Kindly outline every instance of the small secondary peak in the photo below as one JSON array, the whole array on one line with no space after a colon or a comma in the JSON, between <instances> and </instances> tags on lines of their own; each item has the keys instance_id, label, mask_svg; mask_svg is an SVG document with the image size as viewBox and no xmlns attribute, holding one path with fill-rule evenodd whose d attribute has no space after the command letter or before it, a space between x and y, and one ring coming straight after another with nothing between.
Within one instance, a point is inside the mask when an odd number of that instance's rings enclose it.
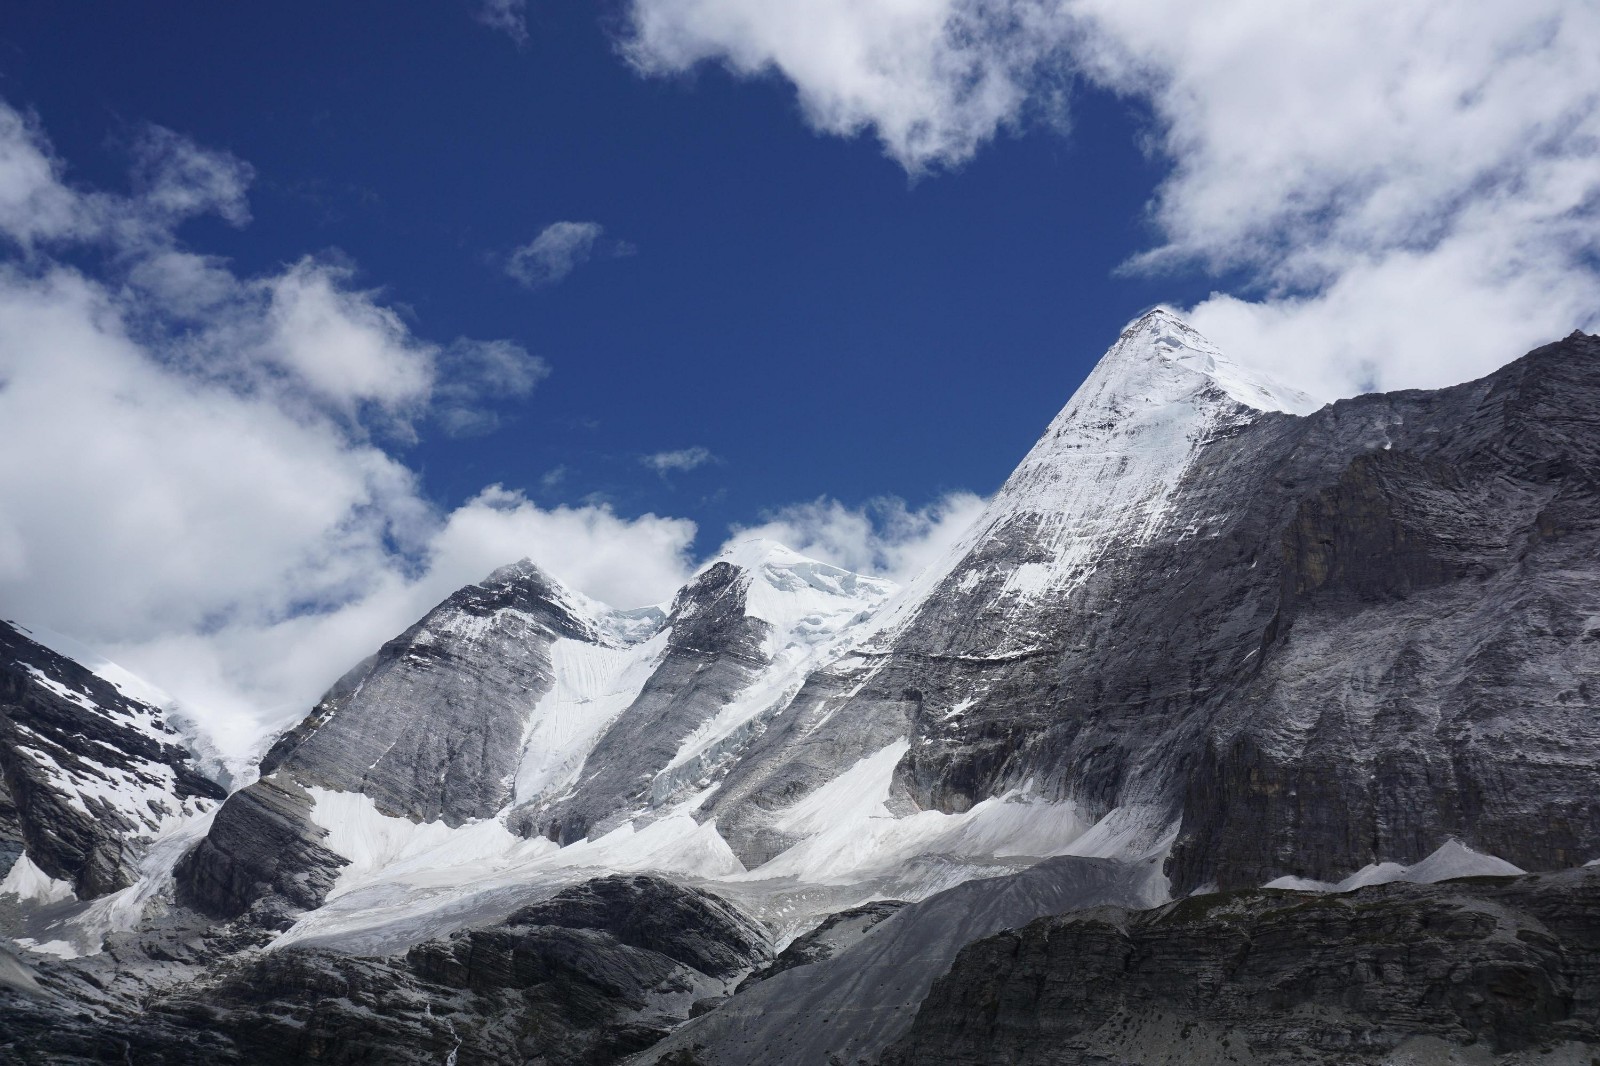
<instances>
[{"instance_id":1,"label":"small secondary peak","mask_svg":"<svg viewBox=\"0 0 1600 1066\"><path fill-rule=\"evenodd\" d=\"M819 563L775 540L763 537L752 537L728 543L718 554L712 562L726 562L744 569L753 570L766 566L785 567L801 563Z\"/></svg>"}]
</instances>

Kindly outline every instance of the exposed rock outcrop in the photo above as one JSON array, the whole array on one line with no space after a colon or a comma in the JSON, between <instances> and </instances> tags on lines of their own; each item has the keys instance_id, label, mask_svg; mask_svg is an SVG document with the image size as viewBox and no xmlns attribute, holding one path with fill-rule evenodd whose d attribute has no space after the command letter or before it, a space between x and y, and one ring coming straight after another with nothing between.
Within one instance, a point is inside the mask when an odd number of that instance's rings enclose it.
<instances>
[{"instance_id":1,"label":"exposed rock outcrop","mask_svg":"<svg viewBox=\"0 0 1600 1066\"><path fill-rule=\"evenodd\" d=\"M694 1002L727 995L740 976L773 957L761 928L718 897L659 878L618 876L591 881L521 910L506 922L419 945L402 957L362 958L322 949L294 947L243 956L198 979L179 980L116 998L114 987L98 994L93 1012L82 1009L86 982L103 981L104 959L49 965L40 990L0 982L0 1014L7 1022L0 1059L20 1063L140 1062L296 1066L310 1061L336 1063L544 1062L553 1066L604 1066L651 1045L687 1017Z\"/></svg>"},{"instance_id":2,"label":"exposed rock outcrop","mask_svg":"<svg viewBox=\"0 0 1600 1066\"><path fill-rule=\"evenodd\" d=\"M1107 908L1050 918L971 944L934 986L907 1035L883 1057L883 1066L1077 1066L1081 1064L1320 1064L1490 1062L1589 1062L1600 1039L1600 869L1536 877L1456 881L1427 886L1394 884L1327 896L1255 890L1194 897L1143 914Z\"/></svg>"},{"instance_id":3,"label":"exposed rock outcrop","mask_svg":"<svg viewBox=\"0 0 1600 1066\"><path fill-rule=\"evenodd\" d=\"M129 695L82 665L31 639L16 627L0 621L0 878L24 860L50 878L70 883L79 899L92 899L129 886L137 875L137 864L152 839L184 818L208 810L225 795L221 787L200 774L177 732L167 724L161 710Z\"/></svg>"}]
</instances>

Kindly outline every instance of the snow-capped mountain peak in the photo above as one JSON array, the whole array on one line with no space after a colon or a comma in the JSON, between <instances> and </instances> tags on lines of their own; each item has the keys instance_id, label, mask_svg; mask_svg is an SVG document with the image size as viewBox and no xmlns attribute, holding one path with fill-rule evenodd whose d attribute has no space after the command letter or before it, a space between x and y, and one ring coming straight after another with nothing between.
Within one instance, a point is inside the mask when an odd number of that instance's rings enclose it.
<instances>
[{"instance_id":1,"label":"snow-capped mountain peak","mask_svg":"<svg viewBox=\"0 0 1600 1066\"><path fill-rule=\"evenodd\" d=\"M1074 398L1069 410L1081 400L1098 404L1136 401L1142 398L1155 402L1210 383L1235 402L1255 410L1307 414L1321 406L1320 401L1274 380L1269 374L1231 360L1210 340L1170 310L1157 307L1128 324Z\"/></svg>"}]
</instances>

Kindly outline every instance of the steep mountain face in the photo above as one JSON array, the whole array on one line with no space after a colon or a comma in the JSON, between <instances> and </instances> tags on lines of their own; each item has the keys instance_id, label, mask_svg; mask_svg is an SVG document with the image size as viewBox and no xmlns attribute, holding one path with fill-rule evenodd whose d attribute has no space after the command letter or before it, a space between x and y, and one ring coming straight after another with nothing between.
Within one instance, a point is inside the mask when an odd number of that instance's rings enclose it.
<instances>
[{"instance_id":1,"label":"steep mountain face","mask_svg":"<svg viewBox=\"0 0 1600 1066\"><path fill-rule=\"evenodd\" d=\"M52 903L70 896L86 901L130 887L139 875L139 863L157 838L211 809L225 795L220 787L198 773L177 732L166 723L160 710L121 691L117 686L30 638L16 626L0 622L0 869L8 871L0 882L0 899L7 894Z\"/></svg>"},{"instance_id":2,"label":"steep mountain face","mask_svg":"<svg viewBox=\"0 0 1600 1066\"><path fill-rule=\"evenodd\" d=\"M748 865L787 847L771 814L837 771L839 749L863 755L896 737L907 744L890 788L908 808L959 812L1015 789L1071 805L1120 848L1146 848L1173 831L1173 891L1257 884L1287 874L1330 880L1375 861L1415 862L1452 836L1531 869L1559 868L1600 853L1600 809L1589 801L1600 744L1592 716L1600 662L1592 632L1600 598L1594 563L1600 508L1600 341L1579 335L1536 352L1483 381L1431 393L1361 396L1304 416L1246 405L1277 403L1280 391L1242 386L1188 329L1157 312L1132 325L947 563L883 613L880 632L821 673L704 808Z\"/></svg>"},{"instance_id":3,"label":"steep mountain face","mask_svg":"<svg viewBox=\"0 0 1600 1066\"><path fill-rule=\"evenodd\" d=\"M667 765L686 738L705 721L707 709L724 707L752 684L769 663L763 644L771 625L746 611L749 579L742 569L722 560L706 570L679 593L668 616L664 653L634 700L601 734L584 761L584 773L565 795L535 798L518 815L523 825L564 844L609 831L629 812L649 806L654 780L649 770Z\"/></svg>"},{"instance_id":4,"label":"steep mountain face","mask_svg":"<svg viewBox=\"0 0 1600 1066\"><path fill-rule=\"evenodd\" d=\"M382 814L417 822L439 821L452 826L492 816L510 801L517 787L524 740L534 710L553 688L556 658L564 644L614 651L630 619L605 618L525 561L497 570L481 583L458 591L338 682L300 725L282 737L263 759L261 779L229 798L205 840L177 867L179 900L213 917L233 918L259 905L258 916L269 924L281 924L289 913L321 905L348 859L323 845L328 831L313 819L317 791L361 794Z\"/></svg>"},{"instance_id":5,"label":"steep mountain face","mask_svg":"<svg viewBox=\"0 0 1600 1066\"><path fill-rule=\"evenodd\" d=\"M1325 1027L1342 1010L1378 1034L1351 1054L1387 1054L1411 1039L1488 1042L1514 1056L1590 1033L1587 918L1539 931L1558 895L1580 916L1594 910L1590 880L1560 877L1529 895L1392 889L1361 902L1318 902L1320 892L1571 868L1600 855L1600 339L1574 334L1476 383L1315 404L1236 365L1166 311L1132 323L963 538L905 589L753 540L710 562L665 606L622 613L584 599L525 561L457 592L344 678L266 757L259 780L229 797L194 848L123 875L131 900L175 899L170 915L84 926L118 956L49 965L8 982L14 1002L32 982L55 999L36 1018L81 999L123 1024L135 994L107 992L110 973L139 973L138 1003L162 1004L142 1033L151 1049L207 1061L274 1061L263 1046L408 1060L616 1061L697 1015L637 1061L669 1064L873 1062L896 1040L896 1061L985 1060L1001 1016L1012 1061L1164 1061L1185 1050L1165 1004L1222 988L1185 1026L1218 1033L1257 1008L1279 970L1308 993L1283 1009ZM1467 999L1502 996L1504 972L1538 985L1527 1009L1572 1011L1508 1043L1500 1017L1372 993L1354 1005L1329 993L1339 972L1439 987L1460 961ZM1047 915L1104 905L1127 910L1003 942L979 1001L957 980L911 1031L918 1004L963 944ZM679 916L699 962L635 941L650 910ZM1172 965L1114 979L1072 957L1089 948ZM1266 886L1295 893L1227 896L1232 903L1128 916L1176 897ZM0 842L24 839L21 795L8 775ZM1251 952L1299 936L1319 949L1303 960ZM1431 946L1399 962L1369 946L1388 936ZM523 918L548 906L589 914L579 925ZM1283 1019L1248 1030L1251 1049L1284 1038ZM76 843L47 872L93 865ZM84 738L62 725L51 742L67 753ZM1331 1061L1332 1045L1305 1044L1308 1061ZM1542 953L1545 934L1576 954ZM216 1048L189 1041L209 1026Z\"/></svg>"},{"instance_id":6,"label":"steep mountain face","mask_svg":"<svg viewBox=\"0 0 1600 1066\"><path fill-rule=\"evenodd\" d=\"M267 759L263 780L232 799L179 873L182 898L212 915L235 916L265 898L271 922L315 906L382 858L327 845L332 793L366 796L377 814L415 824L499 822L495 867L656 862L665 850L701 857L675 868L708 877L861 886L912 897L992 866L1066 853L1136 859L1165 853L1173 891L1261 884L1284 875L1330 882L1373 862L1415 862L1452 837L1527 869L1556 869L1600 853L1600 809L1587 802L1600 742L1590 711L1599 666L1588 620L1600 615L1593 563L1600 512L1600 372L1594 339L1575 334L1477 382L1445 390L1359 397L1322 408L1235 365L1170 313L1156 311L1131 324L958 545L910 587L901 591L762 543L705 568L665 610L625 618L573 595L527 564L457 594L347 678ZM513 844L512 836L586 846L558 860Z\"/></svg>"},{"instance_id":7,"label":"steep mountain face","mask_svg":"<svg viewBox=\"0 0 1600 1066\"><path fill-rule=\"evenodd\" d=\"M733 758L752 718L789 697L820 658L892 590L892 586L805 558L774 544L757 541L704 569L666 609L614 612L562 588L530 563L517 564L453 595L336 685L311 715L275 745L263 763L263 778L229 798L204 842L186 857L177 872L179 900L217 918L245 915L276 928L323 904L352 866L378 874L392 854L373 854L361 832L330 835L351 796L378 835L408 834L408 825L477 831L472 857L502 870L545 854L517 838L567 845L650 824L711 783L706 776ZM737 872L741 867L717 837L692 871ZM592 858L596 867L651 861L647 853Z\"/></svg>"},{"instance_id":8,"label":"steep mountain face","mask_svg":"<svg viewBox=\"0 0 1600 1066\"><path fill-rule=\"evenodd\" d=\"M276 743L261 763L263 777L282 771L303 785L366 794L383 813L420 822L442 820L451 825L495 814L511 796L529 710L549 691L553 680L552 646L563 638L591 643L607 643L597 625L571 595L527 562L495 570L483 583L458 591L337 684L306 720Z\"/></svg>"}]
</instances>

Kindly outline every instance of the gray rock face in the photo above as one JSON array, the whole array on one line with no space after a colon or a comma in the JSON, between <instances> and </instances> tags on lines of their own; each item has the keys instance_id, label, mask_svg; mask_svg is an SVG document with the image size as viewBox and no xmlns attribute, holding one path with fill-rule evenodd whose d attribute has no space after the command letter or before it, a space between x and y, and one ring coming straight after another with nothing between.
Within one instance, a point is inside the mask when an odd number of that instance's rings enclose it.
<instances>
[{"instance_id":1,"label":"gray rock face","mask_svg":"<svg viewBox=\"0 0 1600 1066\"><path fill-rule=\"evenodd\" d=\"M361 869L403 856L315 916L324 932L262 957L164 939L123 967L188 966L193 972L139 993L154 1008L135 1025L114 994L101 1012L166 1060L259 1061L614 1061L697 1014L641 1062L721 1064L868 1061L905 1033L919 1001L962 944L1066 909L1152 906L1164 892L1246 887L1289 875L1331 882L1372 862L1414 863L1452 837L1528 869L1564 869L1600 855L1600 339L1574 334L1480 381L1445 390L1359 397L1316 410L1242 371L1172 316L1156 312L1131 326L956 548L897 599L878 583L765 547L706 568L666 611L629 621L570 595L527 564L461 591L346 677L266 759L263 779L231 798L176 873L178 899L250 946L324 900L346 862L311 816L321 789L364 793L382 814L461 830L382 825ZM1125 915L1060 927L1128 965L1166 958L1174 984L1126 987L1145 1006L1066 1039L1092 1061L1162 1061L1185 1048L1166 1001L1201 1003L1237 969L1247 981L1189 1029L1209 1033L1254 1009L1274 967L1305 994L1306 1027L1354 1032L1351 1056L1414 1053L1407 1040L1465 1041L1523 1056L1539 1043L1589 1039L1589 934L1533 898L1392 889L1370 929L1358 905L1268 894L1226 897L1147 928ZM965 884L874 922L862 911L823 924L732 999L714 1006L746 971L771 961L762 932L708 897L638 879L608 879L512 914L581 868L688 870L789 930L824 910L1015 868L1070 847L1101 858L1056 857L1021 874ZM1061 991L1050 954L994 995L1034 982L1042 1020L1012 1016L1017 1062L1064 1032L1056 1007L1100 1018L1100 990ZM0 853L48 810L9 768L0 800ZM946 997L949 1054L967 1054L1000 1006ZM100 869L91 832L64 814L60 868ZM1337 1002L1332 974L1424 991ZM99 998L123 971L103 962L54 1011ZM493 818L526 835L595 845L566 853L473 822ZM750 868L795 847L766 881L739 877L723 842ZM1582 911L1590 883L1577 877L1542 884ZM947 836L929 809L956 814L1010 792ZM1319 949L1303 966L1275 946L1298 937ZM1367 950L1390 936L1420 948L1402 959ZM56 1033L60 1061L93 1054ZM1333 1061L1335 1043L1307 1041L1311 1061ZM1496 995L1536 1019L1523 1033ZM1220 964L1205 952L1207 935L1234 951ZM485 885L450 884L456 861Z\"/></svg>"},{"instance_id":2,"label":"gray rock face","mask_svg":"<svg viewBox=\"0 0 1600 1066\"><path fill-rule=\"evenodd\" d=\"M328 833L312 821L310 787L365 793L382 813L415 821L441 820L453 825L494 815L510 801L528 716L553 683L549 648L560 637L599 642L604 639L569 595L534 566L525 562L499 569L481 583L458 591L338 682L305 720L275 744L262 763L263 778L230 797L205 840L180 862L176 874L179 901L215 918L234 918L249 912L268 925L282 925L293 911L320 907L346 860L321 845Z\"/></svg>"},{"instance_id":3,"label":"gray rock face","mask_svg":"<svg viewBox=\"0 0 1600 1066\"><path fill-rule=\"evenodd\" d=\"M552 681L549 646L558 636L598 641L599 635L554 582L527 562L499 569L482 583L459 590L337 685L304 722L275 745L262 764L263 774L286 770L303 784L366 793L383 813L418 821L442 820L452 825L496 814L510 798L527 718Z\"/></svg>"},{"instance_id":4,"label":"gray rock face","mask_svg":"<svg viewBox=\"0 0 1600 1066\"><path fill-rule=\"evenodd\" d=\"M609 830L632 811L649 806L650 790L659 769L665 767L692 732L754 680L768 663L762 646L769 624L746 613L746 595L750 578L741 568L721 561L701 573L676 596L668 621L670 628L666 653L635 701L603 733L586 760L581 781L570 795L555 802L518 811L517 824L564 844Z\"/></svg>"},{"instance_id":5,"label":"gray rock face","mask_svg":"<svg viewBox=\"0 0 1600 1066\"><path fill-rule=\"evenodd\" d=\"M280 773L262 779L230 797L217 814L206 837L181 859L174 872L178 902L213 918L234 919L249 912L261 924L270 928L285 928L297 911L320 907L347 861L320 844L328 833L310 821L311 797L290 775Z\"/></svg>"},{"instance_id":6,"label":"gray rock face","mask_svg":"<svg viewBox=\"0 0 1600 1066\"><path fill-rule=\"evenodd\" d=\"M829 915L816 927L795 939L769 965L750 974L738 988L741 993L763 980L790 969L827 960L852 946L863 938L877 925L909 904L904 900L878 900Z\"/></svg>"},{"instance_id":7,"label":"gray rock face","mask_svg":"<svg viewBox=\"0 0 1600 1066\"><path fill-rule=\"evenodd\" d=\"M706 1066L810 1066L817 1063L874 1061L880 1051L905 1033L935 977L947 968L963 944L1041 916L1072 909L1117 904L1136 907L1151 904L1160 893L1157 863L1124 864L1106 859L1053 858L1019 874L969 882L904 908L874 926L853 945L822 960L773 973L714 1010L694 1020L634 1060L634 1064L691 1062Z\"/></svg>"},{"instance_id":8,"label":"gray rock face","mask_svg":"<svg viewBox=\"0 0 1600 1066\"><path fill-rule=\"evenodd\" d=\"M207 809L225 795L222 789L197 771L178 734L167 725L160 710L128 696L81 665L37 643L9 624L0 623L0 871L9 871L25 851L30 861L51 878L70 882L80 900L98 897L130 885L145 846L169 819Z\"/></svg>"},{"instance_id":9,"label":"gray rock face","mask_svg":"<svg viewBox=\"0 0 1600 1066\"><path fill-rule=\"evenodd\" d=\"M1225 1063L1588 1062L1600 1037L1600 871L1588 870L1539 877L1465 880L1429 886L1387 885L1344 895L1315 896L1260 890L1197 897L1144 913L1105 909L1049 918L968 946L925 1000L909 1033L883 1057L884 1066L1072 1066L1076 1064L1185 1062L1200 1066Z\"/></svg>"},{"instance_id":10,"label":"gray rock face","mask_svg":"<svg viewBox=\"0 0 1600 1066\"><path fill-rule=\"evenodd\" d=\"M1598 694L1600 690L1600 493L1600 339L1579 335L1541 349L1481 381L1443 390L1357 397L1305 416L1249 409L1212 378L1166 360L1168 348L1203 356L1205 344L1158 314L1136 323L1010 481L950 563L868 644L813 677L782 722L764 735L705 809L748 865L787 845L767 828L769 814L893 737L911 735L896 781L907 807L956 811L1025 783L1096 818L1130 804L1162 810L1181 828L1170 869L1175 891L1258 884L1285 874L1332 879L1374 861L1415 862L1452 836L1529 869L1558 869L1600 854Z\"/></svg>"}]
</instances>

